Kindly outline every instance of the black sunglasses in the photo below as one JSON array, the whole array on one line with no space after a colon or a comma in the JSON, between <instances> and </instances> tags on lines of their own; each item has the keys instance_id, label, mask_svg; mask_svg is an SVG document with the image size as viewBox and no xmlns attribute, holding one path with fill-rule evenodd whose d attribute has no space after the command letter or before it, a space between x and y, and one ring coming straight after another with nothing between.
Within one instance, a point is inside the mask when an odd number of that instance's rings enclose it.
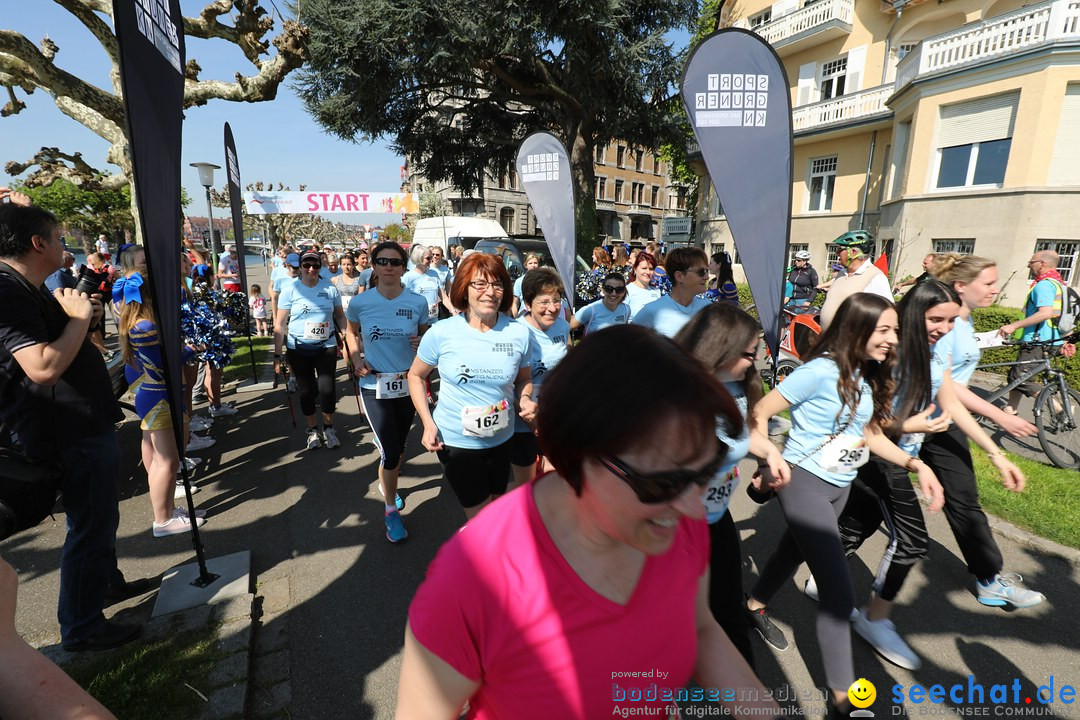
<instances>
[{"instance_id":1,"label":"black sunglasses","mask_svg":"<svg viewBox=\"0 0 1080 720\"><path fill-rule=\"evenodd\" d=\"M703 488L709 483L724 464L728 454L728 445L717 438L717 454L707 465L699 470L687 470L675 469L659 472L642 474L632 469L625 463L611 456L602 456L597 459L604 467L629 485L643 504L656 504L669 502L679 497L691 483Z\"/></svg>"},{"instance_id":2,"label":"black sunglasses","mask_svg":"<svg viewBox=\"0 0 1080 720\"><path fill-rule=\"evenodd\" d=\"M398 258L388 258L382 257L374 259L374 263L379 266L383 266L400 267L405 265L404 261Z\"/></svg>"},{"instance_id":3,"label":"black sunglasses","mask_svg":"<svg viewBox=\"0 0 1080 720\"><path fill-rule=\"evenodd\" d=\"M321 269L321 264L317 263L304 263L300 266L304 269Z\"/></svg>"},{"instance_id":4,"label":"black sunglasses","mask_svg":"<svg viewBox=\"0 0 1080 720\"><path fill-rule=\"evenodd\" d=\"M708 275L708 269L704 267L693 269L688 269L686 272L687 274L692 273L696 274L703 278Z\"/></svg>"},{"instance_id":5,"label":"black sunglasses","mask_svg":"<svg viewBox=\"0 0 1080 720\"><path fill-rule=\"evenodd\" d=\"M615 286L603 285L603 291L608 294L623 294L626 290L624 286Z\"/></svg>"}]
</instances>

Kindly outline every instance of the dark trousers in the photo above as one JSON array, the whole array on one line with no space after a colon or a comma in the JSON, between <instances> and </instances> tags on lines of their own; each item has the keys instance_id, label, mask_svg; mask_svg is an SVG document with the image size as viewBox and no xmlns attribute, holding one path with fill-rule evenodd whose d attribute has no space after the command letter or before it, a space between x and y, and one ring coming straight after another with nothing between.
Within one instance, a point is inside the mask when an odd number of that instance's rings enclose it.
<instances>
[{"instance_id":1,"label":"dark trousers","mask_svg":"<svg viewBox=\"0 0 1080 720\"><path fill-rule=\"evenodd\" d=\"M336 405L335 376L337 362L336 347L323 348L317 353L303 352L291 349L287 350L287 358L295 379L300 398L301 413L307 417L314 415L316 410L316 396L323 414L333 414Z\"/></svg>"},{"instance_id":2,"label":"dark trousers","mask_svg":"<svg viewBox=\"0 0 1080 720\"><path fill-rule=\"evenodd\" d=\"M839 519L839 530L846 554L850 556L871 536L884 520L889 533L890 541L877 572L874 589L878 596L887 601L893 601L912 567L927 554L928 536L921 507L908 473L903 469L872 456L871 461L860 468L843 513Z\"/></svg>"},{"instance_id":3,"label":"dark trousers","mask_svg":"<svg viewBox=\"0 0 1080 720\"><path fill-rule=\"evenodd\" d=\"M948 431L927 436L920 453L920 458L930 466L944 488L945 500L944 512L970 572L978 579L987 580L999 573L1003 565L1001 553L994 539L987 519L978 499L978 491L967 437L953 425Z\"/></svg>"},{"instance_id":4,"label":"dark trousers","mask_svg":"<svg viewBox=\"0 0 1080 720\"><path fill-rule=\"evenodd\" d=\"M1057 354L1057 349L1043 346L1021 348L1016 361L1022 362L1031 361L1040 361L1047 357L1052 357ZM1029 379L1015 389L1026 397L1034 397L1042 389L1041 385ZM1011 383L1033 369L1036 365L1015 365L1010 367L1007 382Z\"/></svg>"},{"instance_id":5,"label":"dark trousers","mask_svg":"<svg viewBox=\"0 0 1080 720\"><path fill-rule=\"evenodd\" d=\"M753 669L754 663L749 627L746 621L742 577L741 546L736 526L730 512L726 512L720 519L709 525L711 546L710 566L709 605L714 617L737 649Z\"/></svg>"},{"instance_id":6,"label":"dark trousers","mask_svg":"<svg viewBox=\"0 0 1080 720\"><path fill-rule=\"evenodd\" d=\"M79 440L65 440L60 450L61 462L65 470L61 486L63 506L66 514L67 532L60 562L60 587L57 617L61 627L62 638L65 642L78 640L95 631L105 620L102 612L109 589L123 585L124 579L117 566L115 546L119 518L117 481L120 461L120 451L115 431L110 429L106 434Z\"/></svg>"}]
</instances>

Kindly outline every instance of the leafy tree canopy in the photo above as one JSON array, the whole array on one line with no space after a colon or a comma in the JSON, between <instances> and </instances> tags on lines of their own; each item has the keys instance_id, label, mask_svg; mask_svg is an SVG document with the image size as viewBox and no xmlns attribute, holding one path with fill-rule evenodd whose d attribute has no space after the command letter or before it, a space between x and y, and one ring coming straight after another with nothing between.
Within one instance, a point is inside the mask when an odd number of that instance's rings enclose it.
<instances>
[{"instance_id":1,"label":"leafy tree canopy","mask_svg":"<svg viewBox=\"0 0 1080 720\"><path fill-rule=\"evenodd\" d=\"M547 130L563 140L570 153L577 195L579 241L594 242L596 230L592 164L595 147L617 138L637 147L653 148L672 138L675 126L670 109L682 64L664 34L694 20L697 4L692 0L586 0L575 2L544 0L481 0L469 3L432 3L425 0L306 0L303 18L309 29L310 62L299 76L299 92L318 121L336 136L356 140L389 139L396 150L408 156L429 181L449 181L466 193L478 186L486 169L498 175L510 168L519 143L530 131Z\"/></svg>"}]
</instances>

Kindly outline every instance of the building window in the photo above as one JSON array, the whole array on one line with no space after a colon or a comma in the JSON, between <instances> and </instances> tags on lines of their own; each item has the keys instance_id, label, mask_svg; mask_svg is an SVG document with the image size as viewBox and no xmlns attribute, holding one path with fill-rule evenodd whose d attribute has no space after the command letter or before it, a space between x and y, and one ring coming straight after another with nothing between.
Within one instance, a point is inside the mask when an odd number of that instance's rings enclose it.
<instances>
[{"instance_id":1,"label":"building window","mask_svg":"<svg viewBox=\"0 0 1080 720\"><path fill-rule=\"evenodd\" d=\"M507 189L507 176L501 174L498 179L498 189Z\"/></svg>"},{"instance_id":2,"label":"building window","mask_svg":"<svg viewBox=\"0 0 1080 720\"><path fill-rule=\"evenodd\" d=\"M642 152L638 151L635 155L635 172L643 172L643 161L644 157Z\"/></svg>"},{"instance_id":3,"label":"building window","mask_svg":"<svg viewBox=\"0 0 1080 720\"><path fill-rule=\"evenodd\" d=\"M596 189L596 198L602 200L606 198L606 179L602 177L595 179Z\"/></svg>"},{"instance_id":4,"label":"building window","mask_svg":"<svg viewBox=\"0 0 1080 720\"><path fill-rule=\"evenodd\" d=\"M623 180L616 180L614 188L614 202L622 202L622 196Z\"/></svg>"},{"instance_id":5,"label":"building window","mask_svg":"<svg viewBox=\"0 0 1080 720\"><path fill-rule=\"evenodd\" d=\"M659 187L653 186L651 189L651 199L650 206L656 208L654 207L659 207Z\"/></svg>"},{"instance_id":6,"label":"building window","mask_svg":"<svg viewBox=\"0 0 1080 720\"><path fill-rule=\"evenodd\" d=\"M1077 267L1078 257L1080 253L1080 240L1039 240L1035 246L1035 252L1043 250L1054 250L1060 256L1058 270L1066 284L1072 284L1073 270Z\"/></svg>"},{"instance_id":7,"label":"building window","mask_svg":"<svg viewBox=\"0 0 1080 720\"><path fill-rule=\"evenodd\" d=\"M820 158L811 161L809 189L810 193L808 212L824 212L831 211L836 174L837 162L837 155L825 158Z\"/></svg>"},{"instance_id":8,"label":"building window","mask_svg":"<svg viewBox=\"0 0 1080 720\"><path fill-rule=\"evenodd\" d=\"M981 142L941 148L937 184L937 188L964 187L986 185L995 185L999 186L1003 183L1011 144L1011 137L999 140Z\"/></svg>"},{"instance_id":9,"label":"building window","mask_svg":"<svg viewBox=\"0 0 1080 720\"><path fill-rule=\"evenodd\" d=\"M896 51L897 63L901 60L916 48L918 43L913 42L909 43L902 43L897 46Z\"/></svg>"},{"instance_id":10,"label":"building window","mask_svg":"<svg viewBox=\"0 0 1080 720\"><path fill-rule=\"evenodd\" d=\"M625 146L619 145L617 148L617 156L616 160L617 164L617 167L621 168L625 167L625 158L626 150Z\"/></svg>"},{"instance_id":11,"label":"building window","mask_svg":"<svg viewBox=\"0 0 1080 720\"><path fill-rule=\"evenodd\" d=\"M845 57L824 63L822 66L820 84L820 101L844 95L847 65L847 58Z\"/></svg>"},{"instance_id":12,"label":"building window","mask_svg":"<svg viewBox=\"0 0 1080 720\"><path fill-rule=\"evenodd\" d=\"M595 153L595 159L596 163L600 164L604 164L605 160L605 146L597 146Z\"/></svg>"},{"instance_id":13,"label":"building window","mask_svg":"<svg viewBox=\"0 0 1080 720\"><path fill-rule=\"evenodd\" d=\"M839 254L842 248L840 246L833 244L827 244L827 259L826 264L828 269L828 273L832 273L834 265L838 264L839 260Z\"/></svg>"},{"instance_id":14,"label":"building window","mask_svg":"<svg viewBox=\"0 0 1080 720\"><path fill-rule=\"evenodd\" d=\"M653 162L653 174L658 176L661 172L661 160L658 154L653 154L652 158Z\"/></svg>"},{"instance_id":15,"label":"building window","mask_svg":"<svg viewBox=\"0 0 1080 720\"><path fill-rule=\"evenodd\" d=\"M748 18L749 29L753 30L771 21L771 7Z\"/></svg>"},{"instance_id":16,"label":"building window","mask_svg":"<svg viewBox=\"0 0 1080 720\"><path fill-rule=\"evenodd\" d=\"M1010 150L1019 93L1013 92L941 107L937 143L938 157L937 174L933 184L938 188L982 186L999 186L1003 185Z\"/></svg>"},{"instance_id":17,"label":"building window","mask_svg":"<svg viewBox=\"0 0 1080 720\"><path fill-rule=\"evenodd\" d=\"M975 239L935 239L931 242L934 254L954 252L966 255L970 255L974 254Z\"/></svg>"},{"instance_id":18,"label":"building window","mask_svg":"<svg viewBox=\"0 0 1080 720\"><path fill-rule=\"evenodd\" d=\"M631 202L639 205L643 204L644 183L632 183Z\"/></svg>"},{"instance_id":19,"label":"building window","mask_svg":"<svg viewBox=\"0 0 1080 720\"><path fill-rule=\"evenodd\" d=\"M509 188L513 190L518 190L517 178L515 169L511 168L509 172L509 181L508 179Z\"/></svg>"},{"instance_id":20,"label":"building window","mask_svg":"<svg viewBox=\"0 0 1080 720\"><path fill-rule=\"evenodd\" d=\"M509 234L513 234L515 232L514 223L514 217L515 213L513 209L505 206L500 212L500 223L505 231Z\"/></svg>"},{"instance_id":21,"label":"building window","mask_svg":"<svg viewBox=\"0 0 1080 720\"><path fill-rule=\"evenodd\" d=\"M797 252L805 251L809 250L809 244L792 244L789 246L788 267L794 267L794 257Z\"/></svg>"}]
</instances>

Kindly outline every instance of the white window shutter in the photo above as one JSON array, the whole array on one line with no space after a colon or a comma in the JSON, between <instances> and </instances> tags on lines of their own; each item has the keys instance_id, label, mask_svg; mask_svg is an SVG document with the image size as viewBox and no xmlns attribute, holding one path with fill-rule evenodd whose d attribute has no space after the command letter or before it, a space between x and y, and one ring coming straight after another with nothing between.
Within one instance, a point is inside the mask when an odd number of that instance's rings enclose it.
<instances>
[{"instance_id":1,"label":"white window shutter","mask_svg":"<svg viewBox=\"0 0 1080 720\"><path fill-rule=\"evenodd\" d=\"M1067 86L1047 181L1047 185L1080 185L1080 83L1072 83Z\"/></svg>"},{"instance_id":2,"label":"white window shutter","mask_svg":"<svg viewBox=\"0 0 1080 720\"><path fill-rule=\"evenodd\" d=\"M981 142L999 140L1012 137L1017 107L1020 93L1013 92L940 107L941 122L937 147L942 148Z\"/></svg>"},{"instance_id":3,"label":"white window shutter","mask_svg":"<svg viewBox=\"0 0 1080 720\"><path fill-rule=\"evenodd\" d=\"M847 55L847 78L845 84L845 94L849 94L863 90L862 80L867 54L867 45L863 45L849 51Z\"/></svg>"},{"instance_id":4,"label":"white window shutter","mask_svg":"<svg viewBox=\"0 0 1080 720\"><path fill-rule=\"evenodd\" d=\"M800 66L799 70L797 92L797 98L796 105L801 106L815 102L817 98L816 79L816 64L812 62L807 64Z\"/></svg>"},{"instance_id":5,"label":"white window shutter","mask_svg":"<svg viewBox=\"0 0 1080 720\"><path fill-rule=\"evenodd\" d=\"M798 0L780 0L772 5L772 9L771 16L773 20L791 13L798 9Z\"/></svg>"}]
</instances>

